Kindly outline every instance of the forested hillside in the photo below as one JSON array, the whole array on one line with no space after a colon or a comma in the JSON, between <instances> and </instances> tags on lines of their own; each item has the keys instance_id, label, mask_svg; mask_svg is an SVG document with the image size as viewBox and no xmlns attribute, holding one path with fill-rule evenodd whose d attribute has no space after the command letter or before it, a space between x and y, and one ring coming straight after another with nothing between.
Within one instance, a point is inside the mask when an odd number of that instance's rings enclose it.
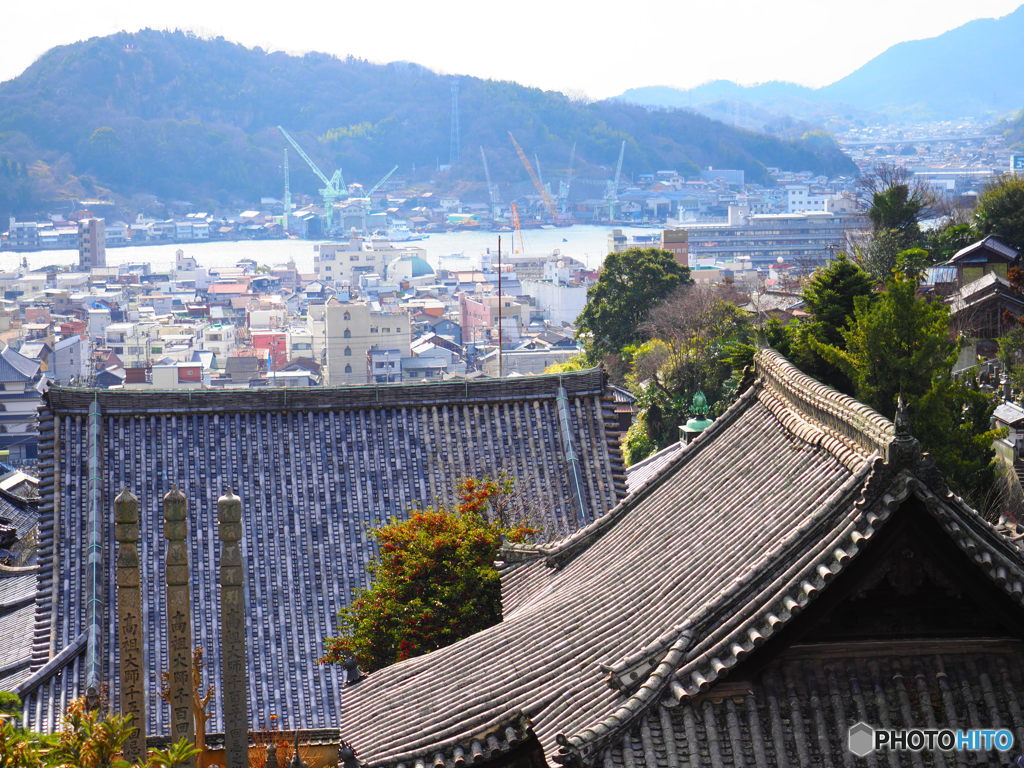
<instances>
[{"instance_id":1,"label":"forested hillside","mask_svg":"<svg viewBox=\"0 0 1024 768\"><path fill-rule=\"evenodd\" d=\"M113 192L123 197L148 194L200 203L242 201L280 193L283 140L275 126L285 125L328 175L341 166L348 182L372 183L397 163L406 178L428 180L449 157L451 80L413 64L378 65L317 54L297 57L184 34L149 30L94 39L50 50L19 77L0 85L0 176L19 180L0 193L0 206L21 210L49 199ZM652 113L640 107L613 102L579 103L561 94L464 76L460 81L462 156L447 179L483 179L479 148L485 146L496 182L519 182L525 178L506 134L510 129L531 156L536 153L550 178L566 167L572 142L577 144L577 172L582 176L608 178L622 140L627 142L623 176L671 167L692 174L704 166L743 168L753 180L765 180L765 166L834 174L854 172L852 164L826 136L790 141L736 129L680 110ZM319 182L292 153L292 181L294 190L314 194Z\"/></svg>"}]
</instances>

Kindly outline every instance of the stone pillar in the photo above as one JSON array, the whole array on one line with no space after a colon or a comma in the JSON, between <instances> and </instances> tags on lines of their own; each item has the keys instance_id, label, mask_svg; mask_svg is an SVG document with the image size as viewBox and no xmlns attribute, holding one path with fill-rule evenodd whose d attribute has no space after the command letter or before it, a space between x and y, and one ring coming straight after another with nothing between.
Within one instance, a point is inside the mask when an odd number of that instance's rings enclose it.
<instances>
[{"instance_id":1,"label":"stone pillar","mask_svg":"<svg viewBox=\"0 0 1024 768\"><path fill-rule=\"evenodd\" d=\"M145 742L147 723L144 686L143 659L143 639L141 606L140 569L137 543L140 537L138 499L126 488L115 498L115 538L118 543L116 567L118 640L120 656L120 701L121 713L132 717L132 724L136 729L123 745L124 759L131 763L144 761L147 751Z\"/></svg>"},{"instance_id":2,"label":"stone pillar","mask_svg":"<svg viewBox=\"0 0 1024 768\"><path fill-rule=\"evenodd\" d=\"M171 489L163 498L164 534L168 541L166 561L167 607L169 661L168 680L169 694L168 699L171 710L171 736L174 741L184 738L194 744L194 718L193 709L191 605L187 540L187 505L185 495L172 484ZM194 759L187 764L194 765Z\"/></svg>"},{"instance_id":3,"label":"stone pillar","mask_svg":"<svg viewBox=\"0 0 1024 768\"><path fill-rule=\"evenodd\" d=\"M242 512L241 501L229 488L217 503L218 508L219 536L222 542L220 565L221 628L221 690L225 745L225 768L248 768L248 701L244 590L245 579L240 546L242 535Z\"/></svg>"}]
</instances>

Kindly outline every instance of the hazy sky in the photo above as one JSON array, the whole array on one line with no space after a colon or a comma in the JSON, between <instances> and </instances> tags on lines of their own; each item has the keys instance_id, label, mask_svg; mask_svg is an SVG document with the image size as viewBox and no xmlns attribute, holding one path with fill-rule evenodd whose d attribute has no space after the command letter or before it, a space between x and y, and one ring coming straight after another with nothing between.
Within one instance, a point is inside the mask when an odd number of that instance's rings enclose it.
<instances>
[{"instance_id":1,"label":"hazy sky","mask_svg":"<svg viewBox=\"0 0 1024 768\"><path fill-rule=\"evenodd\" d=\"M602 97L615 95L630 87L660 84L686 87L721 78L749 84L779 78L819 86L840 78L898 41L934 36L976 18L1006 15L1022 0L860 0L846 3L833 0L695 0L614 2L567 0L315 0L295 2L225 2L221 0L33 0L3 0L3 20L0 24L0 81L14 77L47 49L88 37L144 27L188 29L203 35L219 35L244 44L297 53L313 50L380 61L410 60L443 72L512 80L530 85Z\"/></svg>"}]
</instances>

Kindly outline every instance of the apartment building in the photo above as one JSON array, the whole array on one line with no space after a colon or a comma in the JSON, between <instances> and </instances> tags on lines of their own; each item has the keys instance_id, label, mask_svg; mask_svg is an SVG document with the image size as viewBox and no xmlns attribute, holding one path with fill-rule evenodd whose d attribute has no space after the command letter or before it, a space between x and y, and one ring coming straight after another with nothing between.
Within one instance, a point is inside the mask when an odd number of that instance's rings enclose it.
<instances>
[{"instance_id":1,"label":"apartment building","mask_svg":"<svg viewBox=\"0 0 1024 768\"><path fill-rule=\"evenodd\" d=\"M373 366L377 363L400 362L402 357L408 356L411 337L411 325L408 311L384 309L377 302L357 301L342 302L333 297L325 306L326 348L327 361L326 383L330 385L370 383L374 381ZM382 375L387 376L386 366L380 369ZM381 353L372 358L371 352Z\"/></svg>"}]
</instances>

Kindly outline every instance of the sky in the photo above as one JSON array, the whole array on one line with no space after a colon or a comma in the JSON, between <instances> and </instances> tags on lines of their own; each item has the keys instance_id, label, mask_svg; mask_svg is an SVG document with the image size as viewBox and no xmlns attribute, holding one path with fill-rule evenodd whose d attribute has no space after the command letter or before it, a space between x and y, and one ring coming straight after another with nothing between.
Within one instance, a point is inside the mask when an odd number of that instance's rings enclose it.
<instances>
[{"instance_id":1,"label":"sky","mask_svg":"<svg viewBox=\"0 0 1024 768\"><path fill-rule=\"evenodd\" d=\"M230 3L223 0L48 0L6 0L0 29L0 81L15 77L50 47L123 30L134 31L145 27L189 30L204 36L220 36L246 45L301 54L310 50L362 58L375 62L412 61L441 72L506 80L594 99L615 96L629 88L650 85L691 87L713 79L728 79L747 84L779 79L819 87L841 78L897 42L934 36L976 18L997 17L1012 12L1022 0L860 0L854 3L829 0L733 0L729 2L640 0L624 3L601 0L517 0L501 3L485 0L308 0L298 3Z\"/></svg>"}]
</instances>

